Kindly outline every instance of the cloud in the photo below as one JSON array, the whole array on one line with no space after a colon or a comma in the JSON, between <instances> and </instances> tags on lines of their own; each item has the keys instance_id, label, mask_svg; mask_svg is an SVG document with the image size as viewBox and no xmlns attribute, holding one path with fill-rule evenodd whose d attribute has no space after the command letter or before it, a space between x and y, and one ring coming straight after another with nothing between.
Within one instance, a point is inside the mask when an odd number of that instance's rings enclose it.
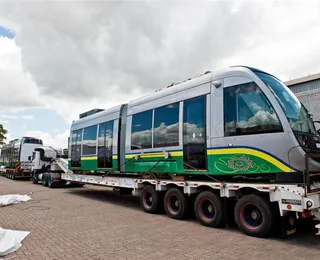
<instances>
[{"instance_id":1,"label":"cloud","mask_svg":"<svg viewBox=\"0 0 320 260\"><path fill-rule=\"evenodd\" d=\"M64 132L56 134L52 134L36 130L31 130L25 132L24 136L30 136L42 139L43 141L44 146L52 146L56 148L68 148L68 138L70 133L68 129Z\"/></svg>"},{"instance_id":2,"label":"cloud","mask_svg":"<svg viewBox=\"0 0 320 260\"><path fill-rule=\"evenodd\" d=\"M20 117L22 118L21 119L33 120L34 118L34 116L32 115L24 115Z\"/></svg>"},{"instance_id":3,"label":"cloud","mask_svg":"<svg viewBox=\"0 0 320 260\"><path fill-rule=\"evenodd\" d=\"M174 81L178 81L214 68L232 65L237 62L255 64L281 74L294 76L293 72L301 71L301 67L308 66L304 71L315 69L310 63L310 56L303 62L298 64L289 62L285 67L281 62L296 59L298 54L293 52L298 48L305 56L309 48L304 47L305 42L311 45L311 51L320 44L320 39L313 33L319 30L319 25L316 21L319 5L315 2L311 2L307 5L301 2L294 2L288 7L287 2L270 1L269 5L260 2L244 1L183 2L96 2L19 2L5 1L1 7L0 15L19 25L15 42L21 50L23 67L30 74L40 94L62 99L71 103L82 102L95 98L102 100L106 98L112 102L122 102L166 86ZM312 58L315 67L317 58ZM309 27L301 27L301 23Z\"/></svg>"},{"instance_id":4,"label":"cloud","mask_svg":"<svg viewBox=\"0 0 320 260\"><path fill-rule=\"evenodd\" d=\"M17 116L9 115L0 114L0 118L13 119L17 119L18 117Z\"/></svg>"},{"instance_id":5,"label":"cloud","mask_svg":"<svg viewBox=\"0 0 320 260\"><path fill-rule=\"evenodd\" d=\"M254 66L270 72L284 80L290 79L319 71L320 24L318 18L320 13L318 1L277 1L189 1L138 1L66 1L0 1L0 24L7 28L13 28L16 34L13 40L0 37L0 108L3 113L14 112L33 107L53 109L69 123L78 118L80 113L95 108L107 108L133 99L167 86L173 82L181 81L209 70L239 64Z\"/></svg>"},{"instance_id":6,"label":"cloud","mask_svg":"<svg viewBox=\"0 0 320 260\"><path fill-rule=\"evenodd\" d=\"M39 96L39 92L35 83L28 72L24 71L21 58L21 49L16 45L14 41L7 38L0 37L0 98L0 109L2 113L11 112L16 112L21 111L27 108L36 107L41 106L41 102ZM1 3L0 8L1 10Z\"/></svg>"},{"instance_id":7,"label":"cloud","mask_svg":"<svg viewBox=\"0 0 320 260\"><path fill-rule=\"evenodd\" d=\"M0 118L13 119L20 119L33 120L34 118L34 116L32 115L21 115L23 116L12 115L0 114Z\"/></svg>"}]
</instances>

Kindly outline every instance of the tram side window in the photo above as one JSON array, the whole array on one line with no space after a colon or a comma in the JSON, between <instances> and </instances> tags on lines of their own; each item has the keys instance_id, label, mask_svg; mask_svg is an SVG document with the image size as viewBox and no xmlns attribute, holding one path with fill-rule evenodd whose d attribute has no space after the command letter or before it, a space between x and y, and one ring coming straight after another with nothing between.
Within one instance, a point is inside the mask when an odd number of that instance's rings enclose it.
<instances>
[{"instance_id":1,"label":"tram side window","mask_svg":"<svg viewBox=\"0 0 320 260\"><path fill-rule=\"evenodd\" d=\"M179 103L175 103L155 109L154 120L154 147L158 147L179 146Z\"/></svg>"},{"instance_id":2,"label":"tram side window","mask_svg":"<svg viewBox=\"0 0 320 260\"><path fill-rule=\"evenodd\" d=\"M71 140L71 167L80 167L81 165L81 149L82 133L82 129L71 132L72 133Z\"/></svg>"},{"instance_id":3,"label":"tram side window","mask_svg":"<svg viewBox=\"0 0 320 260\"><path fill-rule=\"evenodd\" d=\"M112 146L113 140L113 129L114 121L108 121L110 122L103 123L99 125L98 142L98 168L112 168L112 152L113 144Z\"/></svg>"},{"instance_id":4,"label":"tram side window","mask_svg":"<svg viewBox=\"0 0 320 260\"><path fill-rule=\"evenodd\" d=\"M258 85L253 82L247 83L224 88L224 128L225 136L246 135L273 132L278 132L282 131L282 127L278 117L271 104L261 90Z\"/></svg>"},{"instance_id":5,"label":"tram side window","mask_svg":"<svg viewBox=\"0 0 320 260\"><path fill-rule=\"evenodd\" d=\"M97 140L97 125L96 125L85 128L84 127L83 140L83 155L94 155L96 154Z\"/></svg>"},{"instance_id":6,"label":"tram side window","mask_svg":"<svg viewBox=\"0 0 320 260\"><path fill-rule=\"evenodd\" d=\"M136 114L135 113L132 117L131 142L131 148L132 150L139 149L151 148L152 146L152 110L147 111Z\"/></svg>"}]
</instances>

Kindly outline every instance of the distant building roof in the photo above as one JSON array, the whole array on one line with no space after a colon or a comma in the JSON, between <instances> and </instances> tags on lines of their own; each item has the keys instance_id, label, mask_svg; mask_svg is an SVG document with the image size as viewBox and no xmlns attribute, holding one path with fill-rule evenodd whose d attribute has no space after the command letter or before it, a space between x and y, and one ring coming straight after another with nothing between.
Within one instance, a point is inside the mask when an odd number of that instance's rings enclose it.
<instances>
[{"instance_id":1,"label":"distant building roof","mask_svg":"<svg viewBox=\"0 0 320 260\"><path fill-rule=\"evenodd\" d=\"M320 73L316 73L318 74L315 74L299 78L291 80L290 80L283 83L288 86L292 86L294 85L303 83L308 82L315 80L316 80L320 79Z\"/></svg>"}]
</instances>

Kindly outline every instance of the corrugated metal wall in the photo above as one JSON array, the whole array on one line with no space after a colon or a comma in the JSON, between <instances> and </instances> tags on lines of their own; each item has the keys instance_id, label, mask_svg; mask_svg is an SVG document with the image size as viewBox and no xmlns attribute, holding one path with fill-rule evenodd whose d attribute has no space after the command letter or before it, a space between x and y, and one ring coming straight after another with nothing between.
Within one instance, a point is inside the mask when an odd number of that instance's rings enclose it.
<instances>
[{"instance_id":1,"label":"corrugated metal wall","mask_svg":"<svg viewBox=\"0 0 320 260\"><path fill-rule=\"evenodd\" d=\"M320 89L320 79L318 79L313 81L307 82L306 82L291 86L289 86L291 90L295 93L299 93L307 91L315 90Z\"/></svg>"},{"instance_id":2,"label":"corrugated metal wall","mask_svg":"<svg viewBox=\"0 0 320 260\"><path fill-rule=\"evenodd\" d=\"M303 103L313 116L314 120L320 120L320 79L317 79L317 80L306 82L292 86L288 87L295 93L299 100Z\"/></svg>"}]
</instances>

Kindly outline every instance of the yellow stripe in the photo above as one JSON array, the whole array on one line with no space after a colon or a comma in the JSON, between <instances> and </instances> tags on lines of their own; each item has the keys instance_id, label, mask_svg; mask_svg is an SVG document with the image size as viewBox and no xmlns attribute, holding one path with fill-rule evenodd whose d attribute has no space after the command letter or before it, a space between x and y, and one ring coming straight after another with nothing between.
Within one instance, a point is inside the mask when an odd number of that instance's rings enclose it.
<instances>
[{"instance_id":1,"label":"yellow stripe","mask_svg":"<svg viewBox=\"0 0 320 260\"><path fill-rule=\"evenodd\" d=\"M98 157L96 156L92 156L94 157L82 157L81 160L97 160Z\"/></svg>"},{"instance_id":2,"label":"yellow stripe","mask_svg":"<svg viewBox=\"0 0 320 260\"><path fill-rule=\"evenodd\" d=\"M81 160L96 160L99 158L96 156L92 157L81 157ZM113 155L112 157L113 159L117 159L119 157L117 155ZM68 161L71 161L71 158L68 158Z\"/></svg>"},{"instance_id":3,"label":"yellow stripe","mask_svg":"<svg viewBox=\"0 0 320 260\"><path fill-rule=\"evenodd\" d=\"M294 172L294 170L293 170L278 160L271 156L267 154L257 150L245 148L229 148L225 149L220 149L208 150L208 155L213 155L232 154L247 154L255 156L267 161L271 163L280 169L285 172Z\"/></svg>"},{"instance_id":4,"label":"yellow stripe","mask_svg":"<svg viewBox=\"0 0 320 260\"><path fill-rule=\"evenodd\" d=\"M129 159L135 157L137 155L139 155L141 159L142 158L150 158L163 157L164 155L164 153L162 152L158 153L160 152L154 152L156 153L141 154L129 154L124 157L127 159ZM183 156L183 152L182 151L179 151L175 152L169 152L170 155L174 157L181 156Z\"/></svg>"}]
</instances>

